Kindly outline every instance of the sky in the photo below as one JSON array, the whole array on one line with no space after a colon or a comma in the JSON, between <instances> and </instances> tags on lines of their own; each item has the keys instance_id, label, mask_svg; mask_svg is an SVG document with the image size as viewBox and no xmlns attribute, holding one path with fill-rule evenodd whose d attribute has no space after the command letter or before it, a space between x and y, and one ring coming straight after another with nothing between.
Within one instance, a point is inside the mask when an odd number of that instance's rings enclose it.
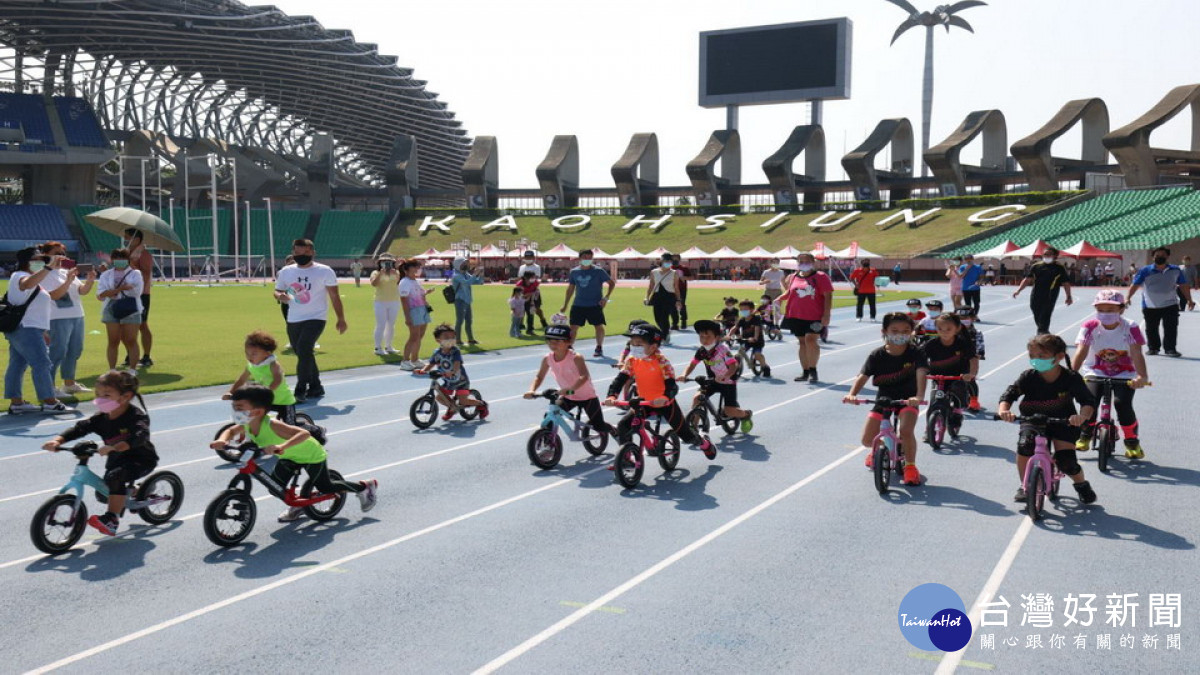
<instances>
[{"instance_id":1,"label":"sky","mask_svg":"<svg viewBox=\"0 0 1200 675\"><path fill-rule=\"evenodd\" d=\"M446 103L470 134L498 137L501 188L535 188L535 171L557 133L578 135L583 187L613 187L610 169L635 132L657 132L660 148L660 184L670 186L688 185L684 167L701 149L712 131L725 128L725 110L698 106L698 35L701 31L848 16L853 23L851 99L823 104L830 180L843 178L839 158L864 140L880 119L905 116L912 120L919 145L924 29L912 29L889 47L892 34L907 15L885 0L567 0L444 0L436 3L413 0L272 0L275 5L290 15L312 15L325 27L351 30L358 41L377 43L381 53L394 55ZM1200 83L1200 52L1194 37L1200 21L1200 0L990 0L989 5L960 12L976 31L936 29L935 79L931 145L941 141L973 110L1001 109L1008 123L1008 145L1040 128L1069 100L1099 96L1106 102L1114 130L1139 117L1175 86ZM743 183L766 183L760 163L780 146L796 125L809 123L805 103L741 107ZM1155 147L1186 148L1191 144L1191 119L1185 111L1152 134ZM1077 128L1054 145L1055 156L1079 157L1080 134ZM978 138L962 155L966 163L977 163L981 152ZM929 10L944 0L913 0L919 10Z\"/></svg>"}]
</instances>

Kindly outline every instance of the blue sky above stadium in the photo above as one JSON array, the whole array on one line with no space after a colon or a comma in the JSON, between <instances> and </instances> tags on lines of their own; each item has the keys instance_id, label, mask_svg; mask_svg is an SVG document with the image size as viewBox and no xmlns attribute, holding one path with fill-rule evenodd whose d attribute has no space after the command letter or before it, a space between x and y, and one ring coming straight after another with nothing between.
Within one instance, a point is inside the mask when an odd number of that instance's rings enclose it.
<instances>
[{"instance_id":1,"label":"blue sky above stadium","mask_svg":"<svg viewBox=\"0 0 1200 675\"><path fill-rule=\"evenodd\" d=\"M654 131L660 138L663 184L686 185L684 166L700 149L710 131L725 126L724 110L697 107L699 31L847 16L854 22L852 99L824 104L831 180L841 178L840 156L863 140L880 118L906 116L919 126L924 31L910 30L891 47L887 45L905 13L883 0L756 0L749 2L702 0L623 0L555 2L539 0L382 3L375 0L276 0L275 5L291 15L312 15L326 27L351 29L358 40L377 43L382 53L393 54L446 101L472 135L496 135L499 141L503 187L535 187L534 171L555 134L577 134L580 142L582 182L587 186L610 186L609 170L633 132ZM1200 24L1200 1L1160 0L1135 3L1112 0L990 0L990 5L963 12L977 33L939 31L935 45L936 71L932 140L939 142L973 109L1001 108L1007 118L1010 143L1042 126L1067 100L1097 96L1107 101L1114 129L1136 118L1174 86L1200 82L1200 65L1194 49L1194 27ZM740 116L745 181L765 182L758 165L784 141L794 125L808 122L807 106L795 103L742 108ZM1190 119L1184 113L1154 134L1156 147L1185 147L1190 141ZM1078 156L1078 129L1056 143L1055 155ZM920 10L931 9L942 0L913 1ZM974 162L980 153L973 144L963 158Z\"/></svg>"}]
</instances>

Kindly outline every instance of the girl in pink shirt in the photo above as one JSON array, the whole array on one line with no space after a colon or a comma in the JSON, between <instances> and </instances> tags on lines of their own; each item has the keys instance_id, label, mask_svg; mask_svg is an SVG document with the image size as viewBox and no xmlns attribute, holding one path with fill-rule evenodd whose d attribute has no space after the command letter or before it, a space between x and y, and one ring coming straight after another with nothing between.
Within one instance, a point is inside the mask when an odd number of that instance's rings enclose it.
<instances>
[{"instance_id":1,"label":"girl in pink shirt","mask_svg":"<svg viewBox=\"0 0 1200 675\"><path fill-rule=\"evenodd\" d=\"M571 348L570 326L556 325L547 326L545 336L550 352L544 359L529 389L523 396L527 399L537 398L540 387L548 371L552 372L559 389L560 407L568 412L576 408L582 408L586 415L593 430L602 433L610 433L612 429L604 419L601 405L583 357Z\"/></svg>"}]
</instances>

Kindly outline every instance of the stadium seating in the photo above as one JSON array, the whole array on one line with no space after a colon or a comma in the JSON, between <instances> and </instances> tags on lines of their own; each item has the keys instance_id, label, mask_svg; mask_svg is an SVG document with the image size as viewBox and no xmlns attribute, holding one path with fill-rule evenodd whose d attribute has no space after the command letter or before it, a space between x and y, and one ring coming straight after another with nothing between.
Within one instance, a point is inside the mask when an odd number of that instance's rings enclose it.
<instances>
[{"instance_id":1,"label":"stadium seating","mask_svg":"<svg viewBox=\"0 0 1200 675\"><path fill-rule=\"evenodd\" d=\"M74 207L72 211L79 228L83 235L86 247L93 252L102 252L106 253L120 246L121 242L118 237L95 227L86 221L85 216L108 207L93 205L83 205Z\"/></svg>"},{"instance_id":2,"label":"stadium seating","mask_svg":"<svg viewBox=\"0 0 1200 675\"><path fill-rule=\"evenodd\" d=\"M364 212L330 211L323 214L317 230L314 242L319 255L326 258L352 258L369 254L368 248L383 225L387 214L383 212Z\"/></svg>"},{"instance_id":3,"label":"stadium seating","mask_svg":"<svg viewBox=\"0 0 1200 675\"><path fill-rule=\"evenodd\" d=\"M1084 239L1102 248L1124 250L1147 248L1186 239L1200 235L1200 193L1188 187L1121 191L1109 193L953 251L953 255L992 248L1010 239L1021 247L1040 239L1059 247L1070 246Z\"/></svg>"},{"instance_id":4,"label":"stadium seating","mask_svg":"<svg viewBox=\"0 0 1200 675\"><path fill-rule=\"evenodd\" d=\"M61 122L65 132L68 145L87 147L108 147L109 143L91 106L84 99L71 97L55 97L54 102Z\"/></svg>"},{"instance_id":5,"label":"stadium seating","mask_svg":"<svg viewBox=\"0 0 1200 675\"><path fill-rule=\"evenodd\" d=\"M20 146L22 151L37 152L36 146L48 146L58 150L51 125L41 96L32 94L0 93L0 122L10 127L18 123L24 132L27 141Z\"/></svg>"},{"instance_id":6,"label":"stadium seating","mask_svg":"<svg viewBox=\"0 0 1200 675\"><path fill-rule=\"evenodd\" d=\"M306 210L285 210L273 209L271 218L274 235L274 244L275 256L280 261L291 252L293 241L304 236L311 213ZM254 256L269 255L267 210L263 209L251 209L250 233L250 251ZM245 255L247 238L244 225L245 212L242 211L241 253Z\"/></svg>"},{"instance_id":7,"label":"stadium seating","mask_svg":"<svg viewBox=\"0 0 1200 675\"><path fill-rule=\"evenodd\" d=\"M11 251L52 240L63 241L71 249L74 238L68 228L60 210L56 207L48 205L0 205L0 250Z\"/></svg>"}]
</instances>

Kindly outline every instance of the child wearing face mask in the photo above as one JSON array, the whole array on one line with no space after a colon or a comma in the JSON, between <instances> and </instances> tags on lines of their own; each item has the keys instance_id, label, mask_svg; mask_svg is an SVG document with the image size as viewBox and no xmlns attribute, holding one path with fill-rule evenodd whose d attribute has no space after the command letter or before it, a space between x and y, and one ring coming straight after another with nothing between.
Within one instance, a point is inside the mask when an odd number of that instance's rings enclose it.
<instances>
[{"instance_id":1,"label":"child wearing face mask","mask_svg":"<svg viewBox=\"0 0 1200 675\"><path fill-rule=\"evenodd\" d=\"M942 313L944 305L941 300L931 300L925 303L926 316L918 322L916 332L919 344L924 342L937 335L938 330L936 320Z\"/></svg>"},{"instance_id":2,"label":"child wearing face mask","mask_svg":"<svg viewBox=\"0 0 1200 675\"><path fill-rule=\"evenodd\" d=\"M295 425L295 409L296 399L292 390L287 385L282 367L276 360L274 354L277 348L277 343L273 337L264 331L254 331L246 336L244 343L246 362L245 368L226 394L222 396L222 400L231 400L234 392L251 382L268 388L274 394L271 410L279 414L281 420L290 425Z\"/></svg>"},{"instance_id":3,"label":"child wearing face mask","mask_svg":"<svg viewBox=\"0 0 1200 675\"><path fill-rule=\"evenodd\" d=\"M773 330L778 328L778 321L779 309L778 305L772 297L764 293L761 297L756 312L762 319L765 330Z\"/></svg>"},{"instance_id":4,"label":"child wearing face mask","mask_svg":"<svg viewBox=\"0 0 1200 675\"><path fill-rule=\"evenodd\" d=\"M708 377L714 381L713 393L723 396L724 404L724 414L728 417L741 420L741 431L746 434L753 428L752 411L740 409L737 396L738 361L722 338L723 332L719 323L709 320L700 320L693 325L700 342L700 347L696 352L679 381L685 381L699 364L704 363ZM701 394L697 393L693 402L693 408L701 403Z\"/></svg>"},{"instance_id":5,"label":"child wearing face mask","mask_svg":"<svg viewBox=\"0 0 1200 675\"><path fill-rule=\"evenodd\" d=\"M238 389L231 394L233 411L231 418L234 424L222 432L209 446L218 450L235 439L249 438L266 454L280 456L270 476L280 485L285 487L302 467L313 481L315 488L322 493L347 492L357 494L362 512L370 511L376 505L377 480L349 481L331 478L326 450L307 430L270 417L269 413L273 405L274 392L255 383ZM299 519L303 514L303 508L290 507L278 517L279 522L289 522Z\"/></svg>"},{"instance_id":6,"label":"child wearing face mask","mask_svg":"<svg viewBox=\"0 0 1200 675\"><path fill-rule=\"evenodd\" d=\"M898 431L905 459L903 482L908 485L920 485L921 475L916 465L917 444L915 430L919 406L924 399L929 366L923 353L912 344L914 321L906 314L895 312L883 316L882 329L884 345L871 352L843 402L856 404L858 394L870 379L876 388L878 396L908 403L899 413ZM871 445L888 410L876 405L869 414L863 428L862 443L867 449L865 464L868 469L873 468L873 454Z\"/></svg>"},{"instance_id":7,"label":"child wearing face mask","mask_svg":"<svg viewBox=\"0 0 1200 675\"><path fill-rule=\"evenodd\" d=\"M1096 493L1085 479L1077 460L1075 444L1080 434L1080 427L1094 414L1096 400L1078 373L1064 366L1067 348L1061 337L1047 333L1032 338L1027 345L1031 368L1022 373L1014 383L1007 388L1000 400L998 415L1004 421L1013 422L1016 416L1010 409L1020 399L1019 408L1021 415L1043 414L1049 417L1070 419L1067 425L1051 425L1045 430L1053 446L1054 460L1061 471L1071 478L1081 501L1089 504L1097 500ZM1013 500L1019 502L1027 501L1023 485L1026 466L1034 453L1034 430L1023 425L1019 436L1017 466L1018 476L1022 482ZM1075 407L1077 401L1082 409L1077 413Z\"/></svg>"},{"instance_id":8,"label":"child wearing face mask","mask_svg":"<svg viewBox=\"0 0 1200 675\"><path fill-rule=\"evenodd\" d=\"M764 333L765 329L763 319L754 311L755 307L753 301L747 299L739 302L739 316L733 327L729 332L729 338L738 340L746 345L746 349L762 368L763 377L771 378L770 368L763 353L765 342Z\"/></svg>"},{"instance_id":9,"label":"child wearing face mask","mask_svg":"<svg viewBox=\"0 0 1200 675\"><path fill-rule=\"evenodd\" d=\"M921 309L921 301L915 298L911 298L906 301L906 314L912 322L914 327L920 324L927 316Z\"/></svg>"},{"instance_id":10,"label":"child wearing face mask","mask_svg":"<svg viewBox=\"0 0 1200 675\"><path fill-rule=\"evenodd\" d=\"M963 335L961 321L956 314L941 314L934 321L936 327L933 336L921 345L920 349L928 363L931 375L946 376L961 376L961 380L948 382L948 390L954 401L950 422L952 433L961 426L962 420L961 409L969 398L969 386L974 384L978 369L978 359L973 341Z\"/></svg>"},{"instance_id":11,"label":"child wearing face mask","mask_svg":"<svg viewBox=\"0 0 1200 675\"><path fill-rule=\"evenodd\" d=\"M559 390L560 407L568 412L580 407L588 417L591 428L601 433L611 433L612 428L604 419L601 405L584 358L572 349L570 326L553 324L546 328L545 337L550 352L543 360L528 391L524 395L525 400L538 397L538 391L548 372L553 374Z\"/></svg>"},{"instance_id":12,"label":"child wearing face mask","mask_svg":"<svg viewBox=\"0 0 1200 675\"><path fill-rule=\"evenodd\" d=\"M973 307L965 306L957 309L955 313L960 320L962 327L962 334L974 343L977 358L981 361L986 359L985 350L985 341L983 333L976 326L977 312ZM978 398L979 394L977 382L972 381L967 384L969 395L968 409L973 412L979 412L982 408Z\"/></svg>"},{"instance_id":13,"label":"child wearing face mask","mask_svg":"<svg viewBox=\"0 0 1200 675\"><path fill-rule=\"evenodd\" d=\"M733 297L726 297L724 300L724 306L713 318L721 323L726 332L732 329L738 318L737 298Z\"/></svg>"},{"instance_id":14,"label":"child wearing face mask","mask_svg":"<svg viewBox=\"0 0 1200 675\"><path fill-rule=\"evenodd\" d=\"M1120 381L1113 384L1113 402L1122 432L1126 457L1139 459L1144 457L1138 434L1138 420L1132 404L1135 391L1148 383L1147 367L1142 348L1146 340L1138 324L1122 317L1126 302L1124 295L1117 290L1105 289L1098 293L1093 303L1096 310L1096 316L1085 320L1081 326L1071 367L1083 376L1090 392L1098 399L1102 388L1095 378L1108 378ZM1075 447L1077 451L1089 451L1092 432L1092 424L1085 424Z\"/></svg>"},{"instance_id":15,"label":"child wearing face mask","mask_svg":"<svg viewBox=\"0 0 1200 675\"><path fill-rule=\"evenodd\" d=\"M523 291L519 286L513 289L508 303L510 308L510 327L509 334L511 338L519 339L521 335L522 326L525 315L526 302Z\"/></svg>"},{"instance_id":16,"label":"child wearing face mask","mask_svg":"<svg viewBox=\"0 0 1200 675\"><path fill-rule=\"evenodd\" d=\"M56 453L60 445L94 433L104 441L97 453L107 458L103 478L108 490L107 510L104 514L91 516L87 523L106 536L114 536L118 529L120 516L124 512L129 486L155 469L159 459L154 446L150 440L150 422L143 399L138 392L139 382L131 373L111 370L98 378L94 387L97 413L77 423L69 429L43 445L43 449ZM130 405L135 396L141 404L140 408Z\"/></svg>"},{"instance_id":17,"label":"child wearing face mask","mask_svg":"<svg viewBox=\"0 0 1200 675\"><path fill-rule=\"evenodd\" d=\"M437 396L442 404L447 406L447 411L442 417L443 421L449 421L462 407L477 407L479 420L486 419L489 413L488 406L484 401L473 398L469 390L470 384L464 365L461 352L456 345L456 334L453 328L447 324L441 324L434 329L434 336L439 346L429 358L428 365L414 372L420 375L431 374L435 377L441 376L443 380L443 388L455 392L457 408L453 406L439 388Z\"/></svg>"}]
</instances>

